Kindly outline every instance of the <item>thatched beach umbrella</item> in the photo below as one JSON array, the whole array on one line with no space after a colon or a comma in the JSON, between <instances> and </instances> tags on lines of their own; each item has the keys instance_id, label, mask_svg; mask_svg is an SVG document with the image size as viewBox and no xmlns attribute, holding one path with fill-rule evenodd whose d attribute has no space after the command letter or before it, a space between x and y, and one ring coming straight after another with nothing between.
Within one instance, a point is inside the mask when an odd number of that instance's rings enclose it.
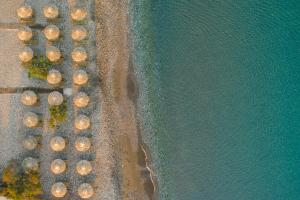
<instances>
[{"instance_id":1,"label":"thatched beach umbrella","mask_svg":"<svg viewBox=\"0 0 300 200\"><path fill-rule=\"evenodd\" d=\"M29 128L33 128L37 126L39 122L39 118L38 115L34 114L36 113L31 112L27 112L24 116L23 120L23 124L27 127Z\"/></svg>"},{"instance_id":2,"label":"thatched beach umbrella","mask_svg":"<svg viewBox=\"0 0 300 200\"><path fill-rule=\"evenodd\" d=\"M26 63L32 60L32 59L34 55L33 51L30 47L26 47L22 50L23 51L19 53L19 58L21 62Z\"/></svg>"},{"instance_id":3,"label":"thatched beach umbrella","mask_svg":"<svg viewBox=\"0 0 300 200\"><path fill-rule=\"evenodd\" d=\"M83 160L79 161L76 165L76 169L77 173L81 175L82 176L88 175L92 170L92 165L89 161L85 160Z\"/></svg>"},{"instance_id":4,"label":"thatched beach umbrella","mask_svg":"<svg viewBox=\"0 0 300 200\"><path fill-rule=\"evenodd\" d=\"M55 85L59 84L62 80L62 76L60 72L57 70L53 69L49 71L47 77L47 82L50 84Z\"/></svg>"},{"instance_id":5,"label":"thatched beach umbrella","mask_svg":"<svg viewBox=\"0 0 300 200\"><path fill-rule=\"evenodd\" d=\"M91 147L91 140L89 138L85 137L78 137L75 142L75 147L77 151L82 152L88 151Z\"/></svg>"},{"instance_id":6,"label":"thatched beach umbrella","mask_svg":"<svg viewBox=\"0 0 300 200\"><path fill-rule=\"evenodd\" d=\"M89 128L90 126L90 121L89 117L88 117L84 115L78 115L75 120L75 127L80 130L84 130Z\"/></svg>"},{"instance_id":7,"label":"thatched beach umbrella","mask_svg":"<svg viewBox=\"0 0 300 200\"><path fill-rule=\"evenodd\" d=\"M17 14L20 19L26 19L24 20L32 18L33 14L33 8L32 10L31 6L27 5L24 5L20 7L17 10Z\"/></svg>"},{"instance_id":8,"label":"thatched beach umbrella","mask_svg":"<svg viewBox=\"0 0 300 200\"><path fill-rule=\"evenodd\" d=\"M67 166L66 167L66 163L62 160L60 159L56 159L52 161L51 165L51 169L52 173L56 174L60 174L64 172L65 171Z\"/></svg>"},{"instance_id":9,"label":"thatched beach umbrella","mask_svg":"<svg viewBox=\"0 0 300 200\"><path fill-rule=\"evenodd\" d=\"M37 139L36 138L32 136L30 136L26 137L23 141L23 147L28 150L33 150L37 147L38 143Z\"/></svg>"},{"instance_id":10,"label":"thatched beach umbrella","mask_svg":"<svg viewBox=\"0 0 300 200\"><path fill-rule=\"evenodd\" d=\"M48 101L49 105L53 106L57 106L62 104L64 100L63 96L60 92L54 91L55 92L51 92L48 96Z\"/></svg>"},{"instance_id":11,"label":"thatched beach umbrella","mask_svg":"<svg viewBox=\"0 0 300 200\"><path fill-rule=\"evenodd\" d=\"M19 28L18 33L18 38L22 41L26 42L32 39L33 35L33 33L30 27L26 26L21 26L23 27Z\"/></svg>"},{"instance_id":12,"label":"thatched beach umbrella","mask_svg":"<svg viewBox=\"0 0 300 200\"><path fill-rule=\"evenodd\" d=\"M71 54L73 61L77 63L81 63L87 60L87 53L85 49L86 48L80 47L76 47L72 52Z\"/></svg>"},{"instance_id":13,"label":"thatched beach umbrella","mask_svg":"<svg viewBox=\"0 0 300 200\"><path fill-rule=\"evenodd\" d=\"M83 27L85 26L76 26L72 29L72 33L71 36L74 41L81 41L85 39L87 35L87 30Z\"/></svg>"},{"instance_id":14,"label":"thatched beach umbrella","mask_svg":"<svg viewBox=\"0 0 300 200\"><path fill-rule=\"evenodd\" d=\"M48 19L53 19L57 18L59 14L59 10L57 6L53 4L47 4L49 5L44 6L43 10L44 16Z\"/></svg>"},{"instance_id":15,"label":"thatched beach umbrella","mask_svg":"<svg viewBox=\"0 0 300 200\"><path fill-rule=\"evenodd\" d=\"M50 142L50 146L52 150L57 152L62 151L64 150L66 146L66 142L65 139L59 136L54 136L56 137L51 138Z\"/></svg>"},{"instance_id":16,"label":"thatched beach umbrella","mask_svg":"<svg viewBox=\"0 0 300 200\"><path fill-rule=\"evenodd\" d=\"M83 199L87 199L92 197L94 193L94 189L93 188L90 184L86 183L84 183L80 185L78 189L78 193L81 198Z\"/></svg>"},{"instance_id":17,"label":"thatched beach umbrella","mask_svg":"<svg viewBox=\"0 0 300 200\"><path fill-rule=\"evenodd\" d=\"M86 71L84 70L76 70L73 75L73 80L75 84L79 85L83 85L87 83L88 79L88 75Z\"/></svg>"},{"instance_id":18,"label":"thatched beach umbrella","mask_svg":"<svg viewBox=\"0 0 300 200\"><path fill-rule=\"evenodd\" d=\"M87 94L83 92L79 92L74 98L73 101L76 106L80 108L85 107L89 104L90 99L88 95Z\"/></svg>"},{"instance_id":19,"label":"thatched beach umbrella","mask_svg":"<svg viewBox=\"0 0 300 200\"><path fill-rule=\"evenodd\" d=\"M24 159L22 163L22 165L23 169L27 171L28 170L30 170L37 171L39 167L39 164L37 159L30 157L28 157Z\"/></svg>"},{"instance_id":20,"label":"thatched beach umbrella","mask_svg":"<svg viewBox=\"0 0 300 200\"><path fill-rule=\"evenodd\" d=\"M61 198L65 196L67 192L67 188L65 184L61 182L56 182L58 183L53 184L51 188L51 192L54 197Z\"/></svg>"},{"instance_id":21,"label":"thatched beach umbrella","mask_svg":"<svg viewBox=\"0 0 300 200\"><path fill-rule=\"evenodd\" d=\"M58 39L60 35L60 31L58 27L54 25L48 25L44 30L44 34L47 39L51 41L54 41Z\"/></svg>"},{"instance_id":22,"label":"thatched beach umbrella","mask_svg":"<svg viewBox=\"0 0 300 200\"><path fill-rule=\"evenodd\" d=\"M60 50L56 47L52 46L48 47L46 49L46 55L48 59L52 62L56 62L61 58L61 54Z\"/></svg>"},{"instance_id":23,"label":"thatched beach umbrella","mask_svg":"<svg viewBox=\"0 0 300 200\"><path fill-rule=\"evenodd\" d=\"M37 102L38 98L35 92L28 90L26 91L24 91L21 96L21 100L22 104L29 106L31 106L35 104Z\"/></svg>"},{"instance_id":24,"label":"thatched beach umbrella","mask_svg":"<svg viewBox=\"0 0 300 200\"><path fill-rule=\"evenodd\" d=\"M71 18L75 21L81 21L85 19L86 19L87 15L87 11L85 9L77 7L76 7L72 9L71 12Z\"/></svg>"}]
</instances>

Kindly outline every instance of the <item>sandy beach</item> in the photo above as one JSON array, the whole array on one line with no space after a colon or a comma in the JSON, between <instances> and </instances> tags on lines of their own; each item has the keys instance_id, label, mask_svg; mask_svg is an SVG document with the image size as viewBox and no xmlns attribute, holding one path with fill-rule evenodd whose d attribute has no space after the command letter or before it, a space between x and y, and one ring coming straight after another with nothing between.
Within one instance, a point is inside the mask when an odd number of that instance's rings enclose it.
<instances>
[{"instance_id":1,"label":"sandy beach","mask_svg":"<svg viewBox=\"0 0 300 200\"><path fill-rule=\"evenodd\" d=\"M106 1L96 0L95 11L97 54L97 65L100 66L100 74L102 94L102 113L101 124L103 124L100 135L107 137L113 151L113 155L115 159L115 163L111 163L113 167L108 169L107 173L111 173L114 181L116 181L118 190L117 199L132 200L143 200L154 199L153 194L154 189L147 169L145 163L145 154L142 150L141 145L141 140L136 117L136 99L138 96L138 89L134 75L130 56L131 52L131 40L129 31L128 6L128 1Z\"/></svg>"}]
</instances>

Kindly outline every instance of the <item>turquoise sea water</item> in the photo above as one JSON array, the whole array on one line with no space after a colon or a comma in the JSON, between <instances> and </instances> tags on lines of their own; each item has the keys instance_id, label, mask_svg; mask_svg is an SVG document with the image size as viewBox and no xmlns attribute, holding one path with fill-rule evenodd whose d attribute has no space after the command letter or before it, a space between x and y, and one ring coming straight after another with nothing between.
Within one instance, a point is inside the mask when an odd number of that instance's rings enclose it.
<instances>
[{"instance_id":1,"label":"turquoise sea water","mask_svg":"<svg viewBox=\"0 0 300 200\"><path fill-rule=\"evenodd\" d=\"M145 141L149 144L153 157L153 167L157 170L161 199L184 200L300 200L300 194L300 0L243 0L239 1L225 0L135 0L132 6L132 19L135 44L135 65L140 85L140 114Z\"/></svg>"}]
</instances>

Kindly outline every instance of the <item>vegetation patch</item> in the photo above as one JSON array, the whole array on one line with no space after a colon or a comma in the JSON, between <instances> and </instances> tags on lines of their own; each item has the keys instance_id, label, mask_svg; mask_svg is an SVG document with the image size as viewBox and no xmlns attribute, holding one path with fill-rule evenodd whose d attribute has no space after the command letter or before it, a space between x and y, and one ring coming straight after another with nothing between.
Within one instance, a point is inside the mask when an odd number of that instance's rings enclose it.
<instances>
[{"instance_id":1,"label":"vegetation patch","mask_svg":"<svg viewBox=\"0 0 300 200\"><path fill-rule=\"evenodd\" d=\"M42 192L43 194L42 189L40 181L40 173L37 171L25 171L20 167L21 165L15 161L11 161L5 169L4 169L0 186L0 195L12 200L38 200L43 198L41 198Z\"/></svg>"},{"instance_id":2,"label":"vegetation patch","mask_svg":"<svg viewBox=\"0 0 300 200\"><path fill-rule=\"evenodd\" d=\"M49 68L52 66L51 62L44 56L35 56L32 61L30 65L28 67L28 74L29 78L35 78L45 80L47 79L47 76Z\"/></svg>"},{"instance_id":3,"label":"vegetation patch","mask_svg":"<svg viewBox=\"0 0 300 200\"><path fill-rule=\"evenodd\" d=\"M52 106L49 108L50 116L49 124L51 128L55 128L57 126L61 124L66 120L67 116L67 103L65 101L60 105L56 106Z\"/></svg>"}]
</instances>

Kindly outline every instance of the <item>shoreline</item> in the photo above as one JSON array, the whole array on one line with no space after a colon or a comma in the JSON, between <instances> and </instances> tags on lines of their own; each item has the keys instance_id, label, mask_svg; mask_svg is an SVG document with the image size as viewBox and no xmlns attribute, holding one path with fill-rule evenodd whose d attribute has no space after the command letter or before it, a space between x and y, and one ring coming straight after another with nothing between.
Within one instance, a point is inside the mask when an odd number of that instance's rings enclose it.
<instances>
[{"instance_id":1,"label":"shoreline","mask_svg":"<svg viewBox=\"0 0 300 200\"><path fill-rule=\"evenodd\" d=\"M137 154L138 156L138 160L140 167L144 169L142 173L145 177L144 183L145 191L148 195L151 200L157 200L158 198L158 184L156 178L155 180L155 175L154 171L150 166L152 162L152 159L150 150L147 145L143 142L142 137L142 132L141 127L138 120L137 119L136 127L137 125L138 137L138 141L139 145ZM129 74L128 72L127 88L129 95L128 97L133 101L135 108L135 118L138 119L137 116L137 110L139 94L139 88L137 78L135 75L135 73L132 60L132 56L130 57ZM133 54L133 49L131 49L131 54Z\"/></svg>"},{"instance_id":2,"label":"shoreline","mask_svg":"<svg viewBox=\"0 0 300 200\"><path fill-rule=\"evenodd\" d=\"M107 144L112 153L111 158L104 159L100 157L98 163L100 167L102 162L105 166L105 170L99 173L109 174L112 178L105 181L97 180L106 184L110 183L114 190L115 196L109 199L121 199L128 200L137 199L150 200L155 199L155 184L153 184L153 176L148 163L150 159L149 153L147 153L142 142L140 129L137 118L137 109L138 87L136 78L134 74L131 56L132 52L131 38L129 25L129 2L105 2L96 0L95 5L96 38L97 60L97 65L100 66L100 78L102 106L101 116L101 121L102 127L100 133L103 137L107 138ZM99 183L99 194L101 191L105 192L106 186ZM101 194L98 198L105 198ZM106 160L105 162L100 160Z\"/></svg>"},{"instance_id":3,"label":"shoreline","mask_svg":"<svg viewBox=\"0 0 300 200\"><path fill-rule=\"evenodd\" d=\"M152 159L151 155L150 150L147 145L143 143L141 146L140 146L144 154L144 156L143 158L145 162L146 167L147 171L148 169L149 175L150 180L146 189L148 191L151 189L150 193L149 193L152 199L153 200L158 200L159 198L159 191L157 179L155 178L155 174L154 170L150 167L152 162L153 162Z\"/></svg>"}]
</instances>

